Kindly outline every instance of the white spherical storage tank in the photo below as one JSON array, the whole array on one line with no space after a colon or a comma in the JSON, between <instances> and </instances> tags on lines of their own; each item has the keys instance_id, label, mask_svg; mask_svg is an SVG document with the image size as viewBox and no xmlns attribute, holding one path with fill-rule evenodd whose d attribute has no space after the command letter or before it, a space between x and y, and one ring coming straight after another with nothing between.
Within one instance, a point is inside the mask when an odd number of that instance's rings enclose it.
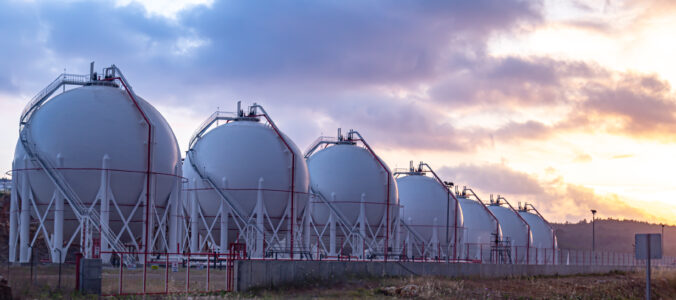
<instances>
[{"instance_id":1,"label":"white spherical storage tank","mask_svg":"<svg viewBox=\"0 0 676 300\"><path fill-rule=\"evenodd\" d=\"M538 214L534 213L527 208L531 204L527 204L522 208L520 207L518 211L522 218L529 224L532 234L532 240L530 260L531 263L544 264L552 264L556 263L555 261L557 249L557 241L554 231L546 220L545 220Z\"/></svg>"},{"instance_id":2,"label":"white spherical storage tank","mask_svg":"<svg viewBox=\"0 0 676 300\"><path fill-rule=\"evenodd\" d=\"M398 200L397 185L388 166L378 157L356 131L350 131L346 140L339 134L338 140L324 140L315 145L312 150L323 144L328 146L316 152L309 151L306 155L312 191L318 198L312 201L312 218L315 226L323 228L329 227L328 247L324 250L329 257L340 254L360 257L369 256L386 256L397 250L397 241L394 230L398 214ZM359 235L351 234L353 227L358 228ZM340 237L342 242L337 246L337 237ZM336 229L340 225L344 229ZM357 143L362 142L363 147ZM329 201L330 205L324 202Z\"/></svg>"},{"instance_id":3,"label":"white spherical storage tank","mask_svg":"<svg viewBox=\"0 0 676 300\"><path fill-rule=\"evenodd\" d=\"M172 129L159 112L150 104L133 93L117 68L106 68L107 74L116 74L105 79L94 76L61 75L57 80L57 89L64 84L84 85L50 98L45 92L27 107L28 114L22 116L22 133L16 147L13 165L14 188L17 192L15 204L19 217L9 222L18 229L20 238L20 261L27 261L36 240L29 236L27 225L31 218L42 222L42 227L36 234L44 233L54 261L63 260L70 247L79 243L80 249L87 256L98 256L98 251L128 251L130 247L138 251L144 249L165 251L179 238L152 232L167 232L167 226L173 235L177 234L177 216L173 213L166 213L168 207L178 207L181 165L179 148ZM80 207L94 210L87 223L78 217ZM149 127L152 127L152 147L148 147ZM105 264L111 254L101 253ZM15 245L10 246L10 257L14 254ZM150 210L146 211L146 200L150 200ZM123 80L128 89L123 89L119 83ZM55 92L53 84L49 87L51 92ZM145 196L148 186L151 194ZM156 215L168 217L155 219ZM145 242L151 247L145 248ZM37 207L31 208L33 202Z\"/></svg>"},{"instance_id":4,"label":"white spherical storage tank","mask_svg":"<svg viewBox=\"0 0 676 300\"><path fill-rule=\"evenodd\" d=\"M464 217L464 246L461 251L460 257L470 260L479 260L483 261L489 259L491 246L495 243L496 231L498 240L502 238L502 233L498 221L484 205L477 200L460 195L458 198Z\"/></svg>"},{"instance_id":5,"label":"white spherical storage tank","mask_svg":"<svg viewBox=\"0 0 676 300\"><path fill-rule=\"evenodd\" d=\"M526 222L522 219L518 213L508 206L503 206L505 202L504 198L498 197L498 199L487 206L488 208L499 221L502 232L502 236L503 240L509 240L511 244L511 249L510 258L512 263L526 263L530 254L530 248L532 244L532 235Z\"/></svg>"},{"instance_id":6,"label":"white spherical storage tank","mask_svg":"<svg viewBox=\"0 0 676 300\"><path fill-rule=\"evenodd\" d=\"M458 258L461 254L460 250L463 243L463 212L455 198L444 184L431 176L426 176L422 169L423 163L417 171L412 169L408 172L397 172L396 175L405 174L405 176L396 178L399 194L401 220L406 223L404 237L408 256L413 256L442 259L451 258Z\"/></svg>"},{"instance_id":7,"label":"white spherical storage tank","mask_svg":"<svg viewBox=\"0 0 676 300\"><path fill-rule=\"evenodd\" d=\"M239 115L215 114L205 122L207 127L197 130L202 132L190 149L184 163L184 176L188 181L188 186L184 189L188 194L187 208L191 216L191 252L213 250L227 252L230 244L236 241L246 244L249 252L255 257L262 257L291 251L291 232L295 239L294 252L302 249L300 234L302 229L303 213L308 201L309 178L307 166L299 149L287 136L277 130L270 119L267 124L260 121L266 114L251 113L247 115L240 111ZM256 228L247 227L250 218L256 222ZM206 131L217 120L225 122ZM259 108L255 103L252 108Z\"/></svg>"}]
</instances>

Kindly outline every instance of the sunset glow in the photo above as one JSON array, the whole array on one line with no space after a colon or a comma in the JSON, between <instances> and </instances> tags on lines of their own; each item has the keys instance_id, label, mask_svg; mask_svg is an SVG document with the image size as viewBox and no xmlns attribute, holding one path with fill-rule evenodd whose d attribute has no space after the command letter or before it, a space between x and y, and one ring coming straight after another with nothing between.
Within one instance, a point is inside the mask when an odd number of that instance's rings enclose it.
<instances>
[{"instance_id":1,"label":"sunset glow","mask_svg":"<svg viewBox=\"0 0 676 300\"><path fill-rule=\"evenodd\" d=\"M337 127L358 129L391 167L407 167L410 160L428 162L446 180L473 187L486 201L490 194L502 194L514 203L531 202L552 221L576 221L590 218L589 209L596 208L600 218L627 218L676 224L676 186L672 175L676 167L676 95L672 86L676 83L676 16L676 5L669 1L442 1L422 7L413 2L329 2L305 3L302 8L284 2L264 3L216 1L176 1L170 6L161 1L124 1L114 3L81 1L11 1L0 3L0 37L9 44L0 48L0 135L6 146L0 147L0 170L9 172L18 135L18 115L31 97L65 70L70 73L87 73L90 60L101 66L116 63L135 84L135 91L156 106L172 126L183 152L194 129L215 109L233 111L237 101L263 103L285 133L303 150L320 135L334 135Z\"/></svg>"}]
</instances>

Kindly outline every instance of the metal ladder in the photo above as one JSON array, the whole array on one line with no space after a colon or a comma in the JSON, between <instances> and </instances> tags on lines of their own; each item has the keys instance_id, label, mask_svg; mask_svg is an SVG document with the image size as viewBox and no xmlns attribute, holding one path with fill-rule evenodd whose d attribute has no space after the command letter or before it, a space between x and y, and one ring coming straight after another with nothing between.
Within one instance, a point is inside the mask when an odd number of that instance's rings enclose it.
<instances>
[{"instance_id":1,"label":"metal ladder","mask_svg":"<svg viewBox=\"0 0 676 300\"><path fill-rule=\"evenodd\" d=\"M342 213L342 212L335 207L332 202L327 199L321 192L314 188L310 187L312 193L316 196L335 214L337 218L339 223L344 227L350 229L350 235L356 235L360 237L364 241L368 240L364 237L356 226L347 220L347 219ZM374 251L369 243L368 243L364 243L370 251Z\"/></svg>"},{"instance_id":2,"label":"metal ladder","mask_svg":"<svg viewBox=\"0 0 676 300\"><path fill-rule=\"evenodd\" d=\"M86 206L68 183L59 170L53 165L49 159L42 157L33 140L30 133L30 126L32 119L33 113L39 109L49 98L53 93L61 87L68 84L75 85L85 85L90 83L86 75L78 75L62 74L55 80L33 98L22 114L20 125L20 140L25 151L33 162L37 162L40 167L59 191L65 198L83 227L85 221L89 221L96 227L100 228L101 235L105 237L112 248L119 253L126 252L126 248L116 237L114 233L107 224L101 223L100 218L96 211ZM133 265L137 262L130 254L125 257L125 264L129 265ZM121 80L125 80L120 74ZM113 66L118 72L120 70Z\"/></svg>"},{"instance_id":3,"label":"metal ladder","mask_svg":"<svg viewBox=\"0 0 676 300\"><path fill-rule=\"evenodd\" d=\"M187 153L192 167L196 172L201 179L206 181L213 190L215 190L222 200L229 206L236 216L238 218L247 225L246 219L238 206L226 196L223 190L219 187L216 184L210 177L203 173L197 165L195 161L195 157L193 149L190 149ZM251 226L253 227L262 232L257 226Z\"/></svg>"}]
</instances>

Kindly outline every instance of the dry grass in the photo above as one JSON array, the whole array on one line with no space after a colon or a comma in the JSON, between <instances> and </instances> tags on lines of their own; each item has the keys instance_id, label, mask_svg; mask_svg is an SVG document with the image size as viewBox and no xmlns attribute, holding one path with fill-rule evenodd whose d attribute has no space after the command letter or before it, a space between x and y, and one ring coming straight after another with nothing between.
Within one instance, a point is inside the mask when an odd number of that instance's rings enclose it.
<instances>
[{"instance_id":1,"label":"dry grass","mask_svg":"<svg viewBox=\"0 0 676 300\"><path fill-rule=\"evenodd\" d=\"M189 297L193 299L247 299L252 298L261 299L341 299L370 298L374 299L395 298L407 298L413 290L415 298L424 299L631 299L643 299L645 284L643 273L617 273L570 276L552 276L491 279L467 278L459 279L425 276L389 278L351 278L339 281L309 281L298 284L282 286L272 290L260 289L245 293L226 293L198 294L194 291L206 289L206 270L190 269L190 290L194 292ZM82 299L95 297L85 297L76 293L55 291L57 277L54 266L40 266L35 268L36 280L31 284L28 273L30 269L26 267L14 267L0 271L6 277L6 272L11 271L10 280L15 296L25 299ZM654 271L652 288L654 299L676 299L676 271ZM125 270L123 281L125 292L140 291L142 284L142 270ZM164 291L165 270L161 268L153 270L149 268L148 279L148 291L155 292ZM117 291L119 280L117 269L104 269L103 291L113 293ZM170 291L185 291L186 269L182 268L176 273L169 272ZM225 283L224 271L213 269L210 275L213 289L218 289ZM72 267L65 269L61 285L67 287L63 291L71 291L74 284ZM166 297L150 296L145 299L185 299L188 295L180 294ZM128 296L120 299L141 299L142 297Z\"/></svg>"},{"instance_id":2,"label":"dry grass","mask_svg":"<svg viewBox=\"0 0 676 300\"><path fill-rule=\"evenodd\" d=\"M595 299L643 299L645 291L644 273L629 273L616 272L608 274L602 274L571 276L552 276L494 279L457 279L424 276L400 278L387 278L351 279L336 284L332 283L313 282L303 287L296 285L273 290L259 290L240 296L256 298L266 298L279 299L288 298L311 299L380 298L408 298L407 290L415 290L415 298L422 299ZM676 299L676 271L658 271L653 274L652 290L654 299Z\"/></svg>"}]
</instances>

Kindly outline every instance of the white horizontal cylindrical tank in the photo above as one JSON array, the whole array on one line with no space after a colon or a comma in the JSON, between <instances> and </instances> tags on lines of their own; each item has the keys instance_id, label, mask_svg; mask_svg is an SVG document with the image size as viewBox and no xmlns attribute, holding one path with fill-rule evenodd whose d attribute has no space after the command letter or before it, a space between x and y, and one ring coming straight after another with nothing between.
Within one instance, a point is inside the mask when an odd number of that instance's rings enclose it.
<instances>
[{"instance_id":1,"label":"white horizontal cylindrical tank","mask_svg":"<svg viewBox=\"0 0 676 300\"><path fill-rule=\"evenodd\" d=\"M532 244L532 236L529 231L527 225L511 208L499 205L497 201L488 205L488 208L499 221L503 236L503 240L509 240L511 243L511 254L512 262L519 263L525 263L530 251L527 247Z\"/></svg>"},{"instance_id":2,"label":"white horizontal cylindrical tank","mask_svg":"<svg viewBox=\"0 0 676 300\"><path fill-rule=\"evenodd\" d=\"M532 251L537 251L537 253L533 253L530 258L530 262L536 262L541 265L545 263L549 264L553 263L552 257L558 247L557 244L556 238L553 231L549 226L546 221L537 214L524 210L519 210L519 213L525 221L529 224L532 234Z\"/></svg>"},{"instance_id":3,"label":"white horizontal cylindrical tank","mask_svg":"<svg viewBox=\"0 0 676 300\"><path fill-rule=\"evenodd\" d=\"M195 143L192 150L196 165L201 169L201 173L214 181L235 204L247 218L255 213L259 194L262 195L264 210L269 219L264 222L266 231L277 228L291 202L292 175L294 178L294 189L296 193L294 203L295 217L299 218L308 201L309 177L307 166L299 149L289 138L282 134L283 138L289 142L292 152L288 150L282 139L271 126L261 123L255 118L242 118L218 126L207 132ZM188 179L190 187L185 190L196 192L198 205L209 227L218 213L222 202L221 196L202 180L187 156L184 165L184 176ZM227 239L229 243L238 238L238 228L233 220L229 220ZM221 234L219 225L215 225L211 231L217 245L226 246L220 240ZM198 221L200 234L204 238L208 230L202 221ZM288 230L286 225L279 231L285 234ZM292 165L292 156L295 156L295 169ZM188 206L188 212L192 207Z\"/></svg>"},{"instance_id":4,"label":"white horizontal cylindrical tank","mask_svg":"<svg viewBox=\"0 0 676 300\"><path fill-rule=\"evenodd\" d=\"M389 172L387 165L381 166L376 158L366 149L351 143L342 143L330 146L315 153L307 159L311 184L314 190L322 194L328 201L332 201L335 208L343 214L349 223L354 224L358 222L360 211L360 205L363 198L365 205L365 219L374 232L386 218L388 192L390 204L390 221L394 221L398 213L397 183ZM327 224L329 217L329 209L325 204L317 203L312 210L313 219L319 224Z\"/></svg>"},{"instance_id":5,"label":"white horizontal cylindrical tank","mask_svg":"<svg viewBox=\"0 0 676 300\"><path fill-rule=\"evenodd\" d=\"M458 204L456 212L456 201L450 194L445 186L432 177L426 176L422 173L412 173L406 176L397 178L397 184L401 209L401 217L407 225L422 237L426 243L436 244L441 249L432 251L432 253L441 252L452 256L455 250L456 256L460 254L460 247L463 243L463 212ZM458 246L454 250L454 245Z\"/></svg>"},{"instance_id":6,"label":"white horizontal cylindrical tank","mask_svg":"<svg viewBox=\"0 0 676 300\"><path fill-rule=\"evenodd\" d=\"M39 155L52 163L84 204L98 211L101 198L109 199L109 226L116 233L121 231L124 223L128 223L131 233L125 230L120 236L122 243L133 244L142 237L144 221L144 205L134 208L139 201L145 202L145 192L148 150L148 126L125 90L110 85L89 85L67 91L54 97L33 113L30 125L23 129L29 131ZM152 202L161 213L168 204L169 195L177 185L176 177L180 175L180 151L172 129L158 111L146 101L136 96L139 105L153 124L152 171ZM44 220L45 228L49 234L54 234L54 213L62 200L53 199L57 189L37 163L29 159L20 140L16 147L13 165L14 187L19 190L22 198L34 197L39 212L44 215L49 206L48 217ZM62 233L56 233L65 244L80 224L66 201L63 213ZM102 180L102 172L107 172L109 180ZM35 212L31 211L32 218L38 218Z\"/></svg>"},{"instance_id":7,"label":"white horizontal cylindrical tank","mask_svg":"<svg viewBox=\"0 0 676 300\"><path fill-rule=\"evenodd\" d=\"M464 237L465 247L460 256L472 260L477 260L488 259L490 256L490 248L495 242L497 231L497 238L502 239L502 231L498 223L491 214L484 206L484 204L478 201L461 196L458 197L464 218Z\"/></svg>"}]
</instances>

